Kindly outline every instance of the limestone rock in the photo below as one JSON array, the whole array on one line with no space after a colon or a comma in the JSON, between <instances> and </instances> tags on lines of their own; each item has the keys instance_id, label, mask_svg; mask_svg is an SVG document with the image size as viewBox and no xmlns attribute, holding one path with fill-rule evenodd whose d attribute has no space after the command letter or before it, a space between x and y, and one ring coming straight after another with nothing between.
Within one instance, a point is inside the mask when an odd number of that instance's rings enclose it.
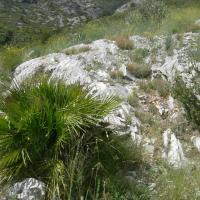
<instances>
[{"instance_id":1,"label":"limestone rock","mask_svg":"<svg viewBox=\"0 0 200 200\"><path fill-rule=\"evenodd\" d=\"M192 135L191 140L193 144L200 153L200 137L193 136Z\"/></svg>"},{"instance_id":2,"label":"limestone rock","mask_svg":"<svg viewBox=\"0 0 200 200\"><path fill-rule=\"evenodd\" d=\"M110 124L111 128L125 127L126 126L126 122L128 115L129 117L132 110L132 108L129 104L123 103L117 110L105 117L104 121Z\"/></svg>"},{"instance_id":3,"label":"limestone rock","mask_svg":"<svg viewBox=\"0 0 200 200\"><path fill-rule=\"evenodd\" d=\"M13 187L10 188L9 196L12 198L12 197L16 198L15 197L19 200L40 200L44 197L45 193L45 187L44 183L41 182L35 179L32 178L28 178L21 182L15 183Z\"/></svg>"},{"instance_id":4,"label":"limestone rock","mask_svg":"<svg viewBox=\"0 0 200 200\"><path fill-rule=\"evenodd\" d=\"M171 96L169 96L168 100L167 104L168 102L168 107L169 111L173 111L175 109L175 105L174 98Z\"/></svg>"},{"instance_id":5,"label":"limestone rock","mask_svg":"<svg viewBox=\"0 0 200 200\"><path fill-rule=\"evenodd\" d=\"M184 166L186 164L187 160L184 154L181 143L180 143L179 139L177 139L175 135L171 130L172 129L167 129L163 134L163 139L164 147L162 157L171 165L175 168L179 168Z\"/></svg>"},{"instance_id":6,"label":"limestone rock","mask_svg":"<svg viewBox=\"0 0 200 200\"><path fill-rule=\"evenodd\" d=\"M125 12L129 10L133 7L136 7L142 3L142 0L130 0L130 1L124 4L115 11L115 13L121 13Z\"/></svg>"}]
</instances>

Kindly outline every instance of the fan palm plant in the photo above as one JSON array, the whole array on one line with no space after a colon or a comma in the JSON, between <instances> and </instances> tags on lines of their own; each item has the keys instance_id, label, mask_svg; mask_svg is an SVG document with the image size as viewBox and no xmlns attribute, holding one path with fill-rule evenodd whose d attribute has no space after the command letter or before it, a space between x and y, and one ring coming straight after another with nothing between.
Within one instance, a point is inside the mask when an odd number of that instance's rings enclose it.
<instances>
[{"instance_id":1,"label":"fan palm plant","mask_svg":"<svg viewBox=\"0 0 200 200\"><path fill-rule=\"evenodd\" d=\"M28 177L32 177L43 181L46 185L46 198L51 200L56 198L69 200L85 198L86 199L93 199L98 198L99 194L105 194L105 187L106 181L111 179L117 175L119 171L123 169L127 160L131 160L134 153L130 153L131 145L127 143L128 136L118 136L106 127L102 120L103 118L118 106L118 102L114 97L109 97L98 99L93 97L88 91L78 84L66 85L59 81L55 82L45 79L35 83L31 82L22 84L19 87L16 83L3 97L1 101L0 108L3 114L0 118L0 176L3 183L10 183L21 180Z\"/></svg>"}]
</instances>

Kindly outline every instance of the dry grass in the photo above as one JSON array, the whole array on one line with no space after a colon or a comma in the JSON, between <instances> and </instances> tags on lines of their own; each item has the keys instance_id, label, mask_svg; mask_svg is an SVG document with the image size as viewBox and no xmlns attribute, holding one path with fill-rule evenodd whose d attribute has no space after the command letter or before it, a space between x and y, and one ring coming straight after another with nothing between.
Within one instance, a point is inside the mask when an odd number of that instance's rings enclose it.
<instances>
[{"instance_id":1,"label":"dry grass","mask_svg":"<svg viewBox=\"0 0 200 200\"><path fill-rule=\"evenodd\" d=\"M127 70L133 75L137 78L149 78L151 75L151 68L148 66L144 64L132 63L127 65Z\"/></svg>"},{"instance_id":2,"label":"dry grass","mask_svg":"<svg viewBox=\"0 0 200 200\"><path fill-rule=\"evenodd\" d=\"M128 102L131 106L136 107L139 105L139 99L136 91L134 90L133 89L132 93L128 98Z\"/></svg>"},{"instance_id":3,"label":"dry grass","mask_svg":"<svg viewBox=\"0 0 200 200\"><path fill-rule=\"evenodd\" d=\"M192 25L187 28L187 32L199 32L200 30L200 25L196 24L194 24Z\"/></svg>"},{"instance_id":4,"label":"dry grass","mask_svg":"<svg viewBox=\"0 0 200 200\"><path fill-rule=\"evenodd\" d=\"M130 50L134 48L133 40L132 42L128 37L123 36L119 36L115 38L114 39L117 45L120 49L126 50Z\"/></svg>"},{"instance_id":5,"label":"dry grass","mask_svg":"<svg viewBox=\"0 0 200 200\"><path fill-rule=\"evenodd\" d=\"M155 80L150 81L152 80L143 80L139 82L140 89L145 92L148 93L154 92L156 91L161 97L165 97L164 98L169 96L170 90L170 86L168 82L162 79L153 79Z\"/></svg>"},{"instance_id":6,"label":"dry grass","mask_svg":"<svg viewBox=\"0 0 200 200\"><path fill-rule=\"evenodd\" d=\"M112 79L122 79L123 77L123 72L122 72L118 70L114 70L109 73L109 74Z\"/></svg>"}]
</instances>

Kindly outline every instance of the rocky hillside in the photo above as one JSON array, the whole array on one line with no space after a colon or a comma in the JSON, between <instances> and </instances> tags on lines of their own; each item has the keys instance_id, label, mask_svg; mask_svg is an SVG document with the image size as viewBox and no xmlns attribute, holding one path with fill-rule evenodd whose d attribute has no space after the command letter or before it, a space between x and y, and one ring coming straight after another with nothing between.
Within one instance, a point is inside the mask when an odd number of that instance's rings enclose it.
<instances>
[{"instance_id":1,"label":"rocky hillside","mask_svg":"<svg viewBox=\"0 0 200 200\"><path fill-rule=\"evenodd\" d=\"M30 37L39 34L53 34L53 31L64 28L72 28L73 26L80 25L81 23L93 18L97 18L101 16L106 14L110 14L122 4L127 0L118 0L106 2L105 0L55 0L57 1L51 0L0 0L0 43L5 43L12 39L12 37L16 38L15 41L21 40L14 35L19 34L19 37L22 37L21 41L28 39L22 34L24 34ZM36 28L38 30L33 30Z\"/></svg>"},{"instance_id":2,"label":"rocky hillside","mask_svg":"<svg viewBox=\"0 0 200 200\"><path fill-rule=\"evenodd\" d=\"M90 92L94 93L98 96L111 95L120 97L123 101L119 109L105 118L110 127L117 131L120 134L129 133L133 141L142 146L145 158L148 162L153 170L159 167L156 162L160 160L166 161L169 165L177 169L192 165L197 165L198 161L200 145L199 141L198 130L194 131L192 127L185 118L183 109L177 101L171 96L169 88L175 80L175 76L178 72L189 85L195 72L193 72L193 64L191 61L191 51L196 52L199 47L200 35L197 33L185 33L180 39L178 35L172 35L170 39L169 36L155 37L151 38L134 35L127 39L130 44L129 51L116 41L102 40L98 40L88 44L82 44L65 49L60 53L56 53L34 59L26 62L18 66L14 74L15 79L18 83L30 77L43 73L49 75L51 79L62 79L67 85L78 81L90 88ZM156 191L157 186L153 179L149 182L145 179L137 181L142 181L146 183L150 190ZM14 189L18 195L27 196L27 186L19 186L22 190ZM199 57L195 61L195 66L200 70L200 62ZM171 46L168 46L170 40ZM132 174L137 173L137 170ZM27 197L19 199L26 199Z\"/></svg>"},{"instance_id":3,"label":"rocky hillside","mask_svg":"<svg viewBox=\"0 0 200 200\"><path fill-rule=\"evenodd\" d=\"M93 1L89 0L81 1L77 0L71 1L63 0L56 1L16 0L9 12L15 12L20 13L20 18L16 18L18 28L23 28L26 24L43 24L44 26L61 27L66 25L70 26L91 18L97 18L104 13L106 6L109 12L118 9L114 15L89 22L74 34L61 36L41 47L36 46L20 48L16 47L6 47L0 57L3 67L11 79L11 88L19 88L27 80L35 80L39 77L47 77L49 82L60 80L68 86L77 83L87 89L94 99L103 99L107 96L116 97L120 102L119 107L105 117L99 122L104 124L118 136L129 136L130 142L134 144L133 152L138 148L136 166L128 165L123 173L123 178L134 187L133 194L130 190L126 196L115 192L111 199L103 189L103 200L196 200L200 199L200 178L199 174L200 166L200 93L200 17L199 13L200 5L196 3L183 7L167 6L162 2L156 0L152 7L148 4L154 0L146 1L145 6L140 6L141 1L132 1L127 3L119 0L116 4L109 3L103 0ZM25 200L31 199L40 200L45 196L45 183L35 177L25 177L25 179L19 178L19 182L10 184L0 191L2 198ZM8 8L12 0L0 3L0 9ZM29 17L25 18L30 10L34 10ZM139 5L137 9L133 8L135 4ZM3 81L5 74L0 76ZM121 172L116 173L116 179ZM121 2L125 3L120 8ZM8 163L13 161L7 159ZM8 93L3 93L4 97ZM10 102L12 107L12 98ZM98 196L95 200L99 200Z\"/></svg>"}]
</instances>

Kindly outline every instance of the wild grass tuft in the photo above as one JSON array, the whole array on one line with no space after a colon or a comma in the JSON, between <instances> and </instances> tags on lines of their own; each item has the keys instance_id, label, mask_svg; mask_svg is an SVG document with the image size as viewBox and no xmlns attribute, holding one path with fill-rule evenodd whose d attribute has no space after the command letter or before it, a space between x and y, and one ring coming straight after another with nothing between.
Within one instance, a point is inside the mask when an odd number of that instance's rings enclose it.
<instances>
[{"instance_id":1,"label":"wild grass tuft","mask_svg":"<svg viewBox=\"0 0 200 200\"><path fill-rule=\"evenodd\" d=\"M127 65L127 69L131 74L137 78L149 78L151 75L151 68L148 66L144 64L132 63L131 63Z\"/></svg>"},{"instance_id":2,"label":"wild grass tuft","mask_svg":"<svg viewBox=\"0 0 200 200\"><path fill-rule=\"evenodd\" d=\"M140 89L145 92L147 93L156 92L154 91L158 92L159 95L163 97L168 97L170 93L170 86L168 82L162 79L158 78L156 79L151 80L153 81L149 80L144 80L139 82Z\"/></svg>"},{"instance_id":3,"label":"wild grass tuft","mask_svg":"<svg viewBox=\"0 0 200 200\"><path fill-rule=\"evenodd\" d=\"M156 181L156 188L157 193L153 195L152 199L159 200L176 200L174 199L189 200L187 199L195 200L199 199L199 187L200 183L199 170L199 161L195 163L195 166L190 165L182 169L172 169L168 167L162 167L160 171L162 172L159 176Z\"/></svg>"},{"instance_id":4,"label":"wild grass tuft","mask_svg":"<svg viewBox=\"0 0 200 200\"><path fill-rule=\"evenodd\" d=\"M143 63L144 59L148 56L149 52L149 50L145 48L139 48L135 50L131 56L130 54L130 57L131 61L139 63Z\"/></svg>"},{"instance_id":5,"label":"wild grass tuft","mask_svg":"<svg viewBox=\"0 0 200 200\"><path fill-rule=\"evenodd\" d=\"M112 79L119 79L117 80L123 79L123 75L124 76L122 71L120 71L116 69L116 70L109 71L111 72L109 74Z\"/></svg>"},{"instance_id":6,"label":"wild grass tuft","mask_svg":"<svg viewBox=\"0 0 200 200\"><path fill-rule=\"evenodd\" d=\"M139 105L139 100L136 90L133 90L131 95L128 97L128 101L131 106L136 107Z\"/></svg>"},{"instance_id":7,"label":"wild grass tuft","mask_svg":"<svg viewBox=\"0 0 200 200\"><path fill-rule=\"evenodd\" d=\"M123 50L130 50L134 48L134 46L133 41L132 41L127 37L121 36L119 36L115 38L115 41L118 47Z\"/></svg>"}]
</instances>

